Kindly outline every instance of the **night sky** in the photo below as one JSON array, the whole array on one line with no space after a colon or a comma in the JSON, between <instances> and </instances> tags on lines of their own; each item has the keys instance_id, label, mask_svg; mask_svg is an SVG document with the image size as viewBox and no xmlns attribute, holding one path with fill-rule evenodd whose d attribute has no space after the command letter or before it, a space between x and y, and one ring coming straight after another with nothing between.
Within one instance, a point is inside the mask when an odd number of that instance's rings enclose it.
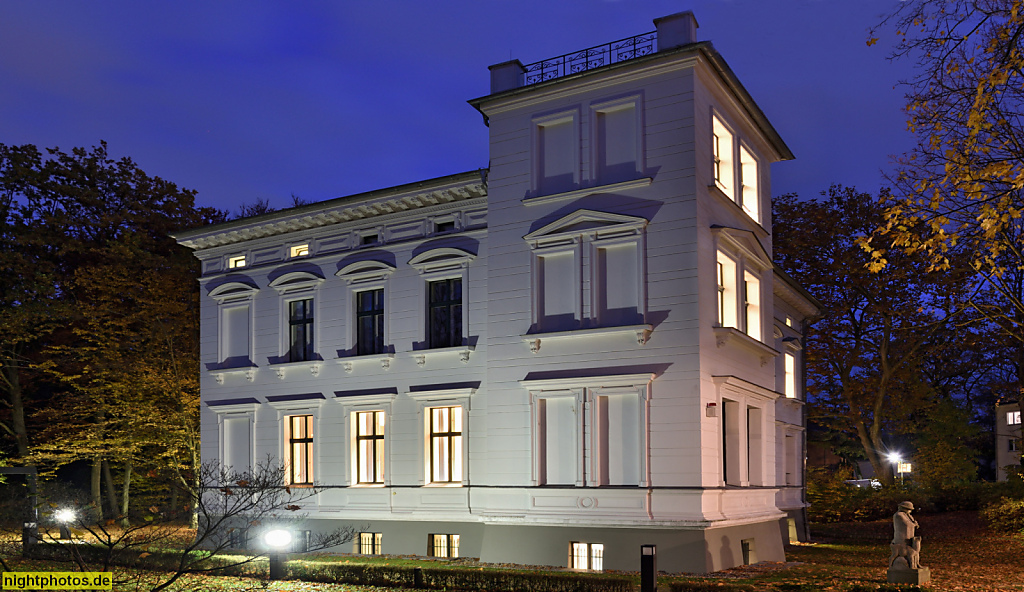
<instances>
[{"instance_id":1,"label":"night sky","mask_svg":"<svg viewBox=\"0 0 1024 592\"><path fill-rule=\"evenodd\" d=\"M320 2L203 1L177 0L173 2L5 0L0 3L0 143L70 148L108 142L112 156L131 156L145 171L198 191L198 203L236 211L239 204L265 198L278 207L289 206L291 194L316 201L484 167L488 164L487 127L466 100L489 94L489 65L517 58L525 64L654 30L652 19L689 8L699 21L698 38L712 41L796 155L796 160L773 165L773 194L795 192L809 198L836 182L876 193L892 156L911 147L898 80L911 76L910 65L885 60L894 38L890 30L873 48L866 45L867 32L898 0L757 0L545 1L527 0Z\"/></svg>"}]
</instances>

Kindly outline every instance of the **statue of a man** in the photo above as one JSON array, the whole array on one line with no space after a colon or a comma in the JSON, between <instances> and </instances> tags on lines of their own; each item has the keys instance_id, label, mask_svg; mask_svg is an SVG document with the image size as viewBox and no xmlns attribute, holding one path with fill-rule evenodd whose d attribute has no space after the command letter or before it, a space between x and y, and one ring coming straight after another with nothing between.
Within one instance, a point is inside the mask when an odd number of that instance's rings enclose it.
<instances>
[{"instance_id":1,"label":"statue of a man","mask_svg":"<svg viewBox=\"0 0 1024 592\"><path fill-rule=\"evenodd\" d=\"M888 566L893 567L898 559L903 558L910 569L920 569L919 558L921 537L915 535L916 529L920 526L910 514L914 507L910 500L899 503L898 511L893 515L894 536L891 546L892 551Z\"/></svg>"}]
</instances>

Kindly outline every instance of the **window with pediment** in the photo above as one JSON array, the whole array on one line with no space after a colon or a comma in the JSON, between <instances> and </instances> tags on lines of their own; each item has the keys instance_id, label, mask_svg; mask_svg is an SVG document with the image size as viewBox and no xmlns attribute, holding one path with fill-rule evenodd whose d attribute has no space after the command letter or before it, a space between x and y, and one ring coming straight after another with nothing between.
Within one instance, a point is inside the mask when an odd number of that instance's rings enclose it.
<instances>
[{"instance_id":1,"label":"window with pediment","mask_svg":"<svg viewBox=\"0 0 1024 592\"><path fill-rule=\"evenodd\" d=\"M259 289L249 284L240 282L229 282L213 289L208 295L218 303L218 362L221 368L237 368L252 366L252 337L253 301Z\"/></svg>"},{"instance_id":2,"label":"window with pediment","mask_svg":"<svg viewBox=\"0 0 1024 592\"><path fill-rule=\"evenodd\" d=\"M368 356L386 353L388 344L387 331L387 303L389 278L395 269L391 264L374 260L365 260L347 265L335 274L348 285L349 311L347 316L349 331L350 350L356 356Z\"/></svg>"},{"instance_id":3,"label":"window with pediment","mask_svg":"<svg viewBox=\"0 0 1024 592\"><path fill-rule=\"evenodd\" d=\"M642 218L589 210L579 210L524 236L532 252L532 321L538 332L552 332L588 328L638 325L644 321L645 282L644 229L648 221Z\"/></svg>"},{"instance_id":4,"label":"window with pediment","mask_svg":"<svg viewBox=\"0 0 1024 592\"><path fill-rule=\"evenodd\" d=\"M409 265L416 269L424 281L423 340L426 349L447 349L465 346L467 321L464 299L468 286L467 281L470 262L477 256L464 250L446 247L428 250L415 256L409 261Z\"/></svg>"},{"instance_id":5,"label":"window with pediment","mask_svg":"<svg viewBox=\"0 0 1024 592\"><path fill-rule=\"evenodd\" d=\"M281 311L280 349L282 362L311 362L319 359L316 344L316 327L315 322L317 303L317 289L324 279L309 272L300 271L285 274L269 283L281 296Z\"/></svg>"}]
</instances>

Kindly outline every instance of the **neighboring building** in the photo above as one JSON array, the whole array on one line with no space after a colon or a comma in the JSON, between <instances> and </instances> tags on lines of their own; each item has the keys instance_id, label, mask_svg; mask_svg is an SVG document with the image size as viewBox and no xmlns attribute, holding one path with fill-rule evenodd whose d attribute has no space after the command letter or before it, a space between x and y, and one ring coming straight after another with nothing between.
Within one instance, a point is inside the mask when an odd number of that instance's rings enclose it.
<instances>
[{"instance_id":1,"label":"neighboring building","mask_svg":"<svg viewBox=\"0 0 1024 592\"><path fill-rule=\"evenodd\" d=\"M640 544L656 544L662 570L704 572L762 560L784 561L783 539L805 531L802 326L817 310L812 298L772 264L770 164L793 156L710 42L696 42L696 22L688 12L656 20L656 32L591 50L581 63L571 54L524 68L517 60L491 67L491 95L470 101L490 126L490 168L336 199L181 233L176 237L202 261L202 456L244 471L269 454L286 462L290 484L325 487L305 509L312 529L364 524L355 552L479 557L482 561L636 570Z\"/></svg>"},{"instance_id":2,"label":"neighboring building","mask_svg":"<svg viewBox=\"0 0 1024 592\"><path fill-rule=\"evenodd\" d=\"M995 448L997 480L1004 482L1007 478L1006 466L1021 466L1021 439L1022 435L1020 407L1018 403L1008 403L1006 404L997 404L995 415Z\"/></svg>"}]
</instances>

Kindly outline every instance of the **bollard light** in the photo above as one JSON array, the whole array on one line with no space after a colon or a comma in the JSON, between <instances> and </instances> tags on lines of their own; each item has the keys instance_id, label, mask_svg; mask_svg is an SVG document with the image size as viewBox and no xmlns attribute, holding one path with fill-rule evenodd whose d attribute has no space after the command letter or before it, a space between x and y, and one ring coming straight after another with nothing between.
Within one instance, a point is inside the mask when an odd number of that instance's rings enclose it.
<instances>
[{"instance_id":1,"label":"bollard light","mask_svg":"<svg viewBox=\"0 0 1024 592\"><path fill-rule=\"evenodd\" d=\"M270 567L270 572L269 576L271 580L277 580L282 579L285 575L285 562L286 550L292 542L292 535L290 531L282 529L275 529L266 532L263 537L265 542L272 550L269 557Z\"/></svg>"}]
</instances>

